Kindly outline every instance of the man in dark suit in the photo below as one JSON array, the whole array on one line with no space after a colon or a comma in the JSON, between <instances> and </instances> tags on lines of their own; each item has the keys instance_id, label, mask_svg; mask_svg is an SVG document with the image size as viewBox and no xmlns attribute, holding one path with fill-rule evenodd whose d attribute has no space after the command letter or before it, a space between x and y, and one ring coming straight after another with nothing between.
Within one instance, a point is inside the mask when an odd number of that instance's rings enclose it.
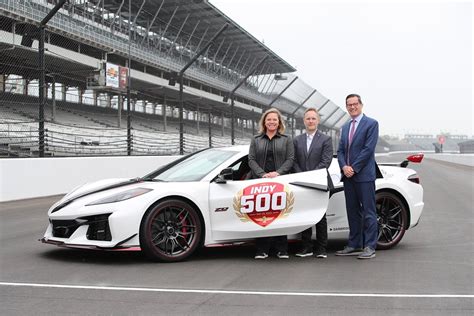
<instances>
[{"instance_id":1,"label":"man in dark suit","mask_svg":"<svg viewBox=\"0 0 474 316\"><path fill-rule=\"evenodd\" d=\"M303 122L304 121L306 132L294 138L295 154L295 161L293 166L294 172L300 172L313 170L317 169L328 168L331 163L333 154L333 148L330 136L321 133L318 129L318 125L320 120L320 116L315 108L307 108L304 114ZM326 250L327 242L327 222L325 213L323 217L316 225L316 258L327 258ZM302 236L303 248L295 255L299 257L313 256L312 228L309 228L302 232Z\"/></svg>"},{"instance_id":2,"label":"man in dark suit","mask_svg":"<svg viewBox=\"0 0 474 316\"><path fill-rule=\"evenodd\" d=\"M342 171L342 180L344 184L344 189L348 221L350 230L348 244L344 249L336 252L337 256L353 256L357 255L359 259L369 259L375 257L375 250L378 238L378 229L375 200L375 185L376 173L375 150L378 138L378 122L362 113L363 104L359 95L351 94L346 97L346 108L352 119L342 126L339 145L337 153L339 165Z\"/></svg>"}]
</instances>

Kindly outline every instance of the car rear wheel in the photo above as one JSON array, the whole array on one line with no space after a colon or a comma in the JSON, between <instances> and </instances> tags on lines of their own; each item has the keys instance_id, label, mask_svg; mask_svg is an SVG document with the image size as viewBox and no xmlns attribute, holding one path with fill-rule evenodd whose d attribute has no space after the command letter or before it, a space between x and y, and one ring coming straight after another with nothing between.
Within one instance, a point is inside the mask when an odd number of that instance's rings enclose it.
<instances>
[{"instance_id":1,"label":"car rear wheel","mask_svg":"<svg viewBox=\"0 0 474 316\"><path fill-rule=\"evenodd\" d=\"M377 249L388 249L393 247L398 244L404 235L407 222L407 210L405 205L398 196L390 192L378 192L376 195L376 204L378 227L378 236Z\"/></svg>"},{"instance_id":2,"label":"car rear wheel","mask_svg":"<svg viewBox=\"0 0 474 316\"><path fill-rule=\"evenodd\" d=\"M202 229L198 214L194 208L184 201L174 199L161 202L156 205L147 212L142 221L140 229L140 244L142 249L147 256L153 260L168 262L172 262L184 260L192 254L198 246L201 238Z\"/></svg>"}]
</instances>

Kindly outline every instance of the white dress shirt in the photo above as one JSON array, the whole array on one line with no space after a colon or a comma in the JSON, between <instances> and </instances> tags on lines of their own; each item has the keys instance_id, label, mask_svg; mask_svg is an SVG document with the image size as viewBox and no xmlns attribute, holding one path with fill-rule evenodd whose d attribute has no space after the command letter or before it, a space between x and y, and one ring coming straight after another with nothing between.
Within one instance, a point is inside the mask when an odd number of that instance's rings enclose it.
<instances>
[{"instance_id":1,"label":"white dress shirt","mask_svg":"<svg viewBox=\"0 0 474 316\"><path fill-rule=\"evenodd\" d=\"M307 133L306 132L306 137L307 143L306 141L307 152L309 152L310 147L314 137L316 133L316 131L311 134Z\"/></svg>"}]
</instances>

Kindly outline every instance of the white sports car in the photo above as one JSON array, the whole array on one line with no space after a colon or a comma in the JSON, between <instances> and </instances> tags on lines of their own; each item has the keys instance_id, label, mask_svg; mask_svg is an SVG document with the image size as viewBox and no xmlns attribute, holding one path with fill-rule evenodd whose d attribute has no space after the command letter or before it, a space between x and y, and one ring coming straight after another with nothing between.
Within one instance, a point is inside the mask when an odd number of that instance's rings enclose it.
<instances>
[{"instance_id":1,"label":"white sports car","mask_svg":"<svg viewBox=\"0 0 474 316\"><path fill-rule=\"evenodd\" d=\"M43 242L68 247L107 250L141 250L152 259L169 262L182 260L190 256L198 247L236 244L251 241L256 237L286 235L292 238L298 233L316 224L326 212L329 238L348 238L348 228L343 189L337 159L333 159L331 168L285 175L270 179L246 179L249 169L247 161L248 146L234 146L223 148L209 148L181 158L141 178L133 179L112 179L95 182L76 188L51 207L48 213L50 223L42 239ZM417 225L423 209L423 190L416 172L406 167L408 160L400 164L379 165L376 183L376 194L379 229L378 249L385 249L395 246L402 238L406 230ZM421 162L422 154L409 157L412 162Z\"/></svg>"}]
</instances>

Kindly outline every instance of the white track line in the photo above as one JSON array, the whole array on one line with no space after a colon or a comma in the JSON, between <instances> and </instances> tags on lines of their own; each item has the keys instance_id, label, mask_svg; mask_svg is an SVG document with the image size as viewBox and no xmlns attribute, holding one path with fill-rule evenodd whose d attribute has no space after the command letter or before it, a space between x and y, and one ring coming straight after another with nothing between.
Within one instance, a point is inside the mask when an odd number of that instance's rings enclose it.
<instances>
[{"instance_id":1,"label":"white track line","mask_svg":"<svg viewBox=\"0 0 474 316\"><path fill-rule=\"evenodd\" d=\"M299 296L322 297L373 297L378 298L382 297L391 298L474 298L474 295L440 294L385 294L363 293L340 293L308 292L289 292L267 291L254 291L232 290L219 290L197 289L177 289L155 288L120 287L104 286L91 286L71 285L49 284L0 282L0 286L30 287L45 288L76 289L102 290L119 291L152 292L175 293L218 294L245 295L287 296Z\"/></svg>"}]
</instances>

